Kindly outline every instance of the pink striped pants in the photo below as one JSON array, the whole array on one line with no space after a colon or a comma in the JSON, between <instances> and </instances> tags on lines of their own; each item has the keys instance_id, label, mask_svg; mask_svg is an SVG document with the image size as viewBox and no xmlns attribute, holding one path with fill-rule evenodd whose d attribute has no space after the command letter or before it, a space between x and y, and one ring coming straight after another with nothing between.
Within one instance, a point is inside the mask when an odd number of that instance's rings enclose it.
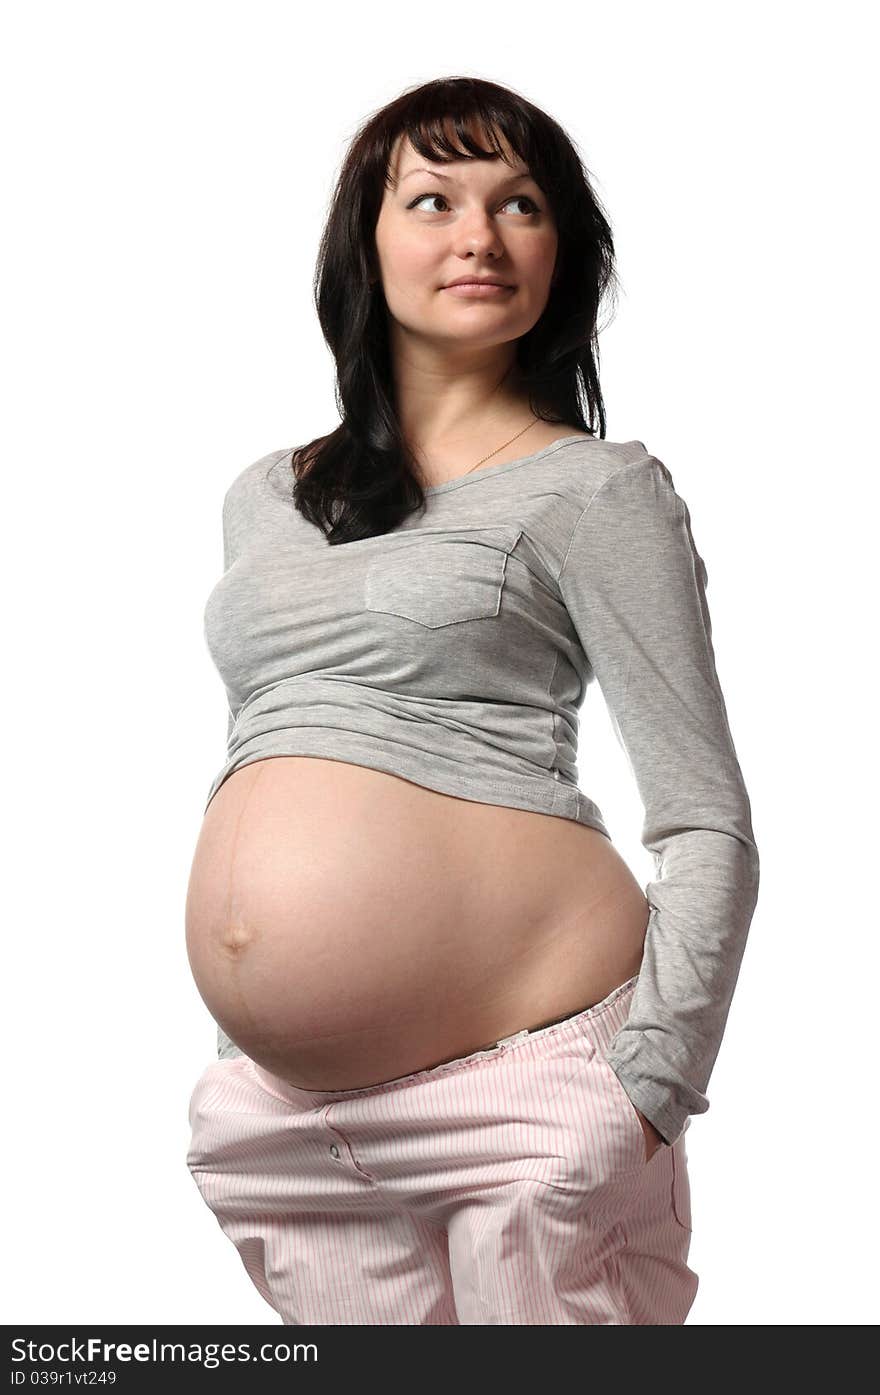
<instances>
[{"instance_id":1,"label":"pink striped pants","mask_svg":"<svg viewBox=\"0 0 880 1395\"><path fill-rule=\"evenodd\" d=\"M696 1295L698 1277L687 1265L692 1223L684 1132L673 1146L662 1145L645 1164L646 1141L635 1109L602 1052L627 1017L637 976L613 990L602 1002L548 1027L517 1034L488 1049L370 1087L344 1091L309 1091L284 1082L244 1055L211 1063L198 1080L188 1105L192 1137L186 1162L203 1199L235 1247L252 1282L285 1324L416 1325L683 1324Z\"/></svg>"}]
</instances>

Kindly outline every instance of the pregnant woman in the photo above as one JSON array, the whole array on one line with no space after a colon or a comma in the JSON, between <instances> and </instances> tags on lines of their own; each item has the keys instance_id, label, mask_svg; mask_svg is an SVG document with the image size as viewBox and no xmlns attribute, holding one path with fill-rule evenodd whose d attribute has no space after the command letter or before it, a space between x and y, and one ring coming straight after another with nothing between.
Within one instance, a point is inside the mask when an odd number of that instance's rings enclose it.
<instances>
[{"instance_id":1,"label":"pregnant woman","mask_svg":"<svg viewBox=\"0 0 880 1395\"><path fill-rule=\"evenodd\" d=\"M327 436L261 457L232 480L223 503L224 572L206 603L205 635L230 705L227 760L210 788L185 904L187 949L196 985L218 1028L218 1052L191 1094L189 1171L259 1292L287 1324L683 1324L695 1297L685 1131L707 1098L759 889L751 813L714 662L704 565L669 469L639 441L608 442L596 358L598 308L614 279L612 233L572 145L555 121L513 92L479 79L450 79L408 91L363 124L346 157L321 245L316 304L336 366L342 423ZM579 706L595 678L645 805L643 839L657 870L644 892L614 847L598 806L579 788Z\"/></svg>"}]
</instances>

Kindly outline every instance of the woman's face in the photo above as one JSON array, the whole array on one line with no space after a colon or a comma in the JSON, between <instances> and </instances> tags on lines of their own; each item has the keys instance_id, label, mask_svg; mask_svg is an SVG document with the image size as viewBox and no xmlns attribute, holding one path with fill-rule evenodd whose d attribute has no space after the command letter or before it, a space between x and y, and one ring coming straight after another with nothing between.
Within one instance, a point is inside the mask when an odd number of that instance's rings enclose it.
<instances>
[{"instance_id":1,"label":"woman's face","mask_svg":"<svg viewBox=\"0 0 880 1395\"><path fill-rule=\"evenodd\" d=\"M398 141L391 164L392 187L386 187L375 234L380 276L393 331L414 337L441 349L486 348L516 340L535 326L547 303L556 260L558 235L548 201L521 162L511 155L512 166L502 160L460 160L444 166L424 160L408 141ZM499 292L465 294L448 287L460 277L499 277L510 287Z\"/></svg>"}]
</instances>

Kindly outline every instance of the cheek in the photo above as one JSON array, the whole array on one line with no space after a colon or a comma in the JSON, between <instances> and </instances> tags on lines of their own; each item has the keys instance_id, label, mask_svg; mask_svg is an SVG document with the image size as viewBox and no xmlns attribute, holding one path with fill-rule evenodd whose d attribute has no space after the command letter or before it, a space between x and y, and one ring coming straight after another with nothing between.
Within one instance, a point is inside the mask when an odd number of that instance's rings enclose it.
<instances>
[{"instance_id":1,"label":"cheek","mask_svg":"<svg viewBox=\"0 0 880 1395\"><path fill-rule=\"evenodd\" d=\"M400 317L410 314L422 315L433 311L443 300L437 289L442 279L442 268L437 265L434 257L425 254L423 249L401 247L395 250L394 257L387 269L383 270L385 297L389 310Z\"/></svg>"},{"instance_id":2,"label":"cheek","mask_svg":"<svg viewBox=\"0 0 880 1395\"><path fill-rule=\"evenodd\" d=\"M434 280L439 279L435 265L436 255L422 238L407 236L406 230L388 223L383 230L381 221L377 231L377 248L384 278L389 282L394 281L404 288L417 282L422 285L434 283L430 280L430 270L434 271Z\"/></svg>"},{"instance_id":3,"label":"cheek","mask_svg":"<svg viewBox=\"0 0 880 1395\"><path fill-rule=\"evenodd\" d=\"M382 263L383 279L387 297L410 303L429 301L441 279L441 269L436 262L436 257L422 247L399 238L388 251L387 258Z\"/></svg>"},{"instance_id":4,"label":"cheek","mask_svg":"<svg viewBox=\"0 0 880 1395\"><path fill-rule=\"evenodd\" d=\"M556 256L556 242L549 240L534 243L524 248L518 259L518 265L522 271L523 281L531 288L539 292L544 292L551 282Z\"/></svg>"}]
</instances>

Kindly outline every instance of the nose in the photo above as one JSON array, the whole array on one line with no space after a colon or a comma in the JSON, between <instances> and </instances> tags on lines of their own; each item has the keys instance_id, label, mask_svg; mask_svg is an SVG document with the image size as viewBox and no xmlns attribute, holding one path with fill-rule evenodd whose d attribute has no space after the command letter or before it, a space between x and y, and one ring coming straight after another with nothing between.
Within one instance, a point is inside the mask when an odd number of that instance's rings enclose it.
<instances>
[{"instance_id":1,"label":"nose","mask_svg":"<svg viewBox=\"0 0 880 1395\"><path fill-rule=\"evenodd\" d=\"M485 211L474 211L463 218L456 229L455 242L455 254L463 257L469 255L483 256L492 255L497 259L504 255L504 246L497 229Z\"/></svg>"}]
</instances>

